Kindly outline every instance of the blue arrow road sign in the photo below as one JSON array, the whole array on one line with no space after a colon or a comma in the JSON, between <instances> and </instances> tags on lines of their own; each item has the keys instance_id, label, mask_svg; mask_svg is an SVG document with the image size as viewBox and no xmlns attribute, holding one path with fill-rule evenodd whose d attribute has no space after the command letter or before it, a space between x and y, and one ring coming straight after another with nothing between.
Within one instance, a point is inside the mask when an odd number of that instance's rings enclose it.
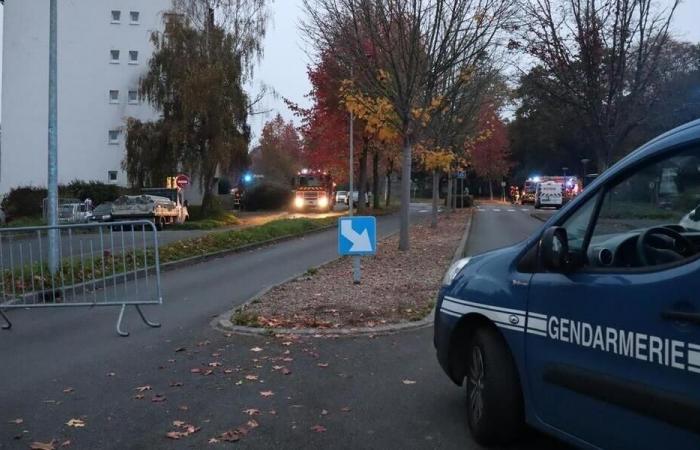
<instances>
[{"instance_id":1,"label":"blue arrow road sign","mask_svg":"<svg viewBox=\"0 0 700 450\"><path fill-rule=\"evenodd\" d=\"M376 254L376 222L375 217L369 216L357 216L353 217L344 217L339 219L338 228L338 252L340 256L351 255L372 255Z\"/></svg>"}]
</instances>

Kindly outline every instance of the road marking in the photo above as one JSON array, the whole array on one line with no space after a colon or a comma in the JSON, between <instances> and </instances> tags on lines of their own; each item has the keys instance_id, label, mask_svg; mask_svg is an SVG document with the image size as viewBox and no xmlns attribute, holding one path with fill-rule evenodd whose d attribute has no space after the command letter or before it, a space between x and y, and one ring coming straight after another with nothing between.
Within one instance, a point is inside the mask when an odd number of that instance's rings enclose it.
<instances>
[{"instance_id":1,"label":"road marking","mask_svg":"<svg viewBox=\"0 0 700 450\"><path fill-rule=\"evenodd\" d=\"M530 211L529 210L528 208L521 208L521 211L526 212Z\"/></svg>"},{"instance_id":2,"label":"road marking","mask_svg":"<svg viewBox=\"0 0 700 450\"><path fill-rule=\"evenodd\" d=\"M508 209L508 212L515 212L515 209Z\"/></svg>"},{"instance_id":3,"label":"road marking","mask_svg":"<svg viewBox=\"0 0 700 450\"><path fill-rule=\"evenodd\" d=\"M492 209L493 212L500 212L501 210L497 208Z\"/></svg>"}]
</instances>

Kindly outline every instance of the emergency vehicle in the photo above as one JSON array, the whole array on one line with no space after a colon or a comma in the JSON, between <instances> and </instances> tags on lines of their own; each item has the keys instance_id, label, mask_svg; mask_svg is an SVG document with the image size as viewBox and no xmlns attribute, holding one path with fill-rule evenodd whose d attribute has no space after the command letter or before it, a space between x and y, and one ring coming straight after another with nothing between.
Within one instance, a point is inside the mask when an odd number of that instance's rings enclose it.
<instances>
[{"instance_id":1,"label":"emergency vehicle","mask_svg":"<svg viewBox=\"0 0 700 450\"><path fill-rule=\"evenodd\" d=\"M534 208L539 209L543 207L552 207L559 208L563 205L564 199L564 188L561 183L554 181L548 181L544 182L538 183L535 195L535 201Z\"/></svg>"},{"instance_id":2,"label":"emergency vehicle","mask_svg":"<svg viewBox=\"0 0 700 450\"><path fill-rule=\"evenodd\" d=\"M455 384L466 386L468 426L477 441L485 445L501 445L517 439L527 424L580 447L619 449L700 449L700 213L700 120L673 130L647 143L605 172L525 241L510 247L459 260L446 273L438 299L433 338L440 364Z\"/></svg>"},{"instance_id":3,"label":"emergency vehicle","mask_svg":"<svg viewBox=\"0 0 700 450\"><path fill-rule=\"evenodd\" d=\"M333 183L331 175L325 171L304 169L297 174L293 180L293 202L292 209L298 211L313 209L324 211L330 210L334 203L334 191L335 183Z\"/></svg>"}]
</instances>

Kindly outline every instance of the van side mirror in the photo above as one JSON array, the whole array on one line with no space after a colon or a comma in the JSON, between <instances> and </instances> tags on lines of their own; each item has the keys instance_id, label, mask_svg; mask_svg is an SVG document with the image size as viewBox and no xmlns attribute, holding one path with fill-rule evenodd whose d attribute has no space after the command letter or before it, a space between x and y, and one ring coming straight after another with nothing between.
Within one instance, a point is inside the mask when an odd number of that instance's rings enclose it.
<instances>
[{"instance_id":1,"label":"van side mirror","mask_svg":"<svg viewBox=\"0 0 700 450\"><path fill-rule=\"evenodd\" d=\"M544 232L540 241L540 266L550 272L561 273L567 273L572 272L579 268L582 261L578 256L571 253L569 247L567 230L562 227L550 227Z\"/></svg>"}]
</instances>

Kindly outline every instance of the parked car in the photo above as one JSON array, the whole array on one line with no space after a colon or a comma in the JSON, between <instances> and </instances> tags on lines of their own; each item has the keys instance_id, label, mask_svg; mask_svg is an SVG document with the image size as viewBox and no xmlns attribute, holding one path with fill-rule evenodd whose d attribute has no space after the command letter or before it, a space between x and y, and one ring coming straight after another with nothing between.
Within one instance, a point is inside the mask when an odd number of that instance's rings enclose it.
<instances>
[{"instance_id":1,"label":"parked car","mask_svg":"<svg viewBox=\"0 0 700 450\"><path fill-rule=\"evenodd\" d=\"M85 203L68 203L59 206L58 219L59 224L88 223L92 217L92 213Z\"/></svg>"},{"instance_id":2,"label":"parked car","mask_svg":"<svg viewBox=\"0 0 700 450\"><path fill-rule=\"evenodd\" d=\"M446 273L436 306L434 340L439 362L452 381L465 387L467 406L466 423L479 444L503 446L519 438L527 424L580 448L700 450L700 444L700 248L697 208L689 213L689 204L697 205L700 194L700 119L657 137L603 173L527 239L512 246L458 260ZM658 183L666 175L664 190L673 195L660 206Z\"/></svg>"},{"instance_id":3,"label":"parked car","mask_svg":"<svg viewBox=\"0 0 700 450\"><path fill-rule=\"evenodd\" d=\"M336 199L335 203L338 204L346 204L348 195L347 191L337 191L336 194Z\"/></svg>"},{"instance_id":4,"label":"parked car","mask_svg":"<svg viewBox=\"0 0 700 450\"><path fill-rule=\"evenodd\" d=\"M112 202L106 202L99 205L92 211L92 215L90 218L91 221L96 222L109 222L113 220L112 215Z\"/></svg>"},{"instance_id":5,"label":"parked car","mask_svg":"<svg viewBox=\"0 0 700 450\"><path fill-rule=\"evenodd\" d=\"M364 196L364 200L367 207L369 207L371 203L372 195L370 192L365 192ZM353 207L357 207L359 192L357 191L353 191ZM349 206L349 195L347 195L345 200L345 204Z\"/></svg>"}]
</instances>

